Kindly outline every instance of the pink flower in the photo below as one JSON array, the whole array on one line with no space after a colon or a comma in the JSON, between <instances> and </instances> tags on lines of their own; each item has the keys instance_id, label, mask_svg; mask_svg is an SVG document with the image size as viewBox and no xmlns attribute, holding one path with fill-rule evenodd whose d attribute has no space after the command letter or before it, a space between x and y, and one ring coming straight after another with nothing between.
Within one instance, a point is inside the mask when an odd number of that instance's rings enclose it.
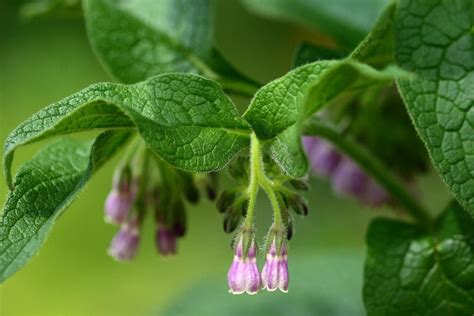
<instances>
[{"instance_id":1,"label":"pink flower","mask_svg":"<svg viewBox=\"0 0 474 316\"><path fill-rule=\"evenodd\" d=\"M267 252L266 261L261 273L262 287L263 289L267 289L269 291L274 291L279 288L283 292L288 292L289 277L288 266L287 249L286 242L283 242L279 254L278 252L275 239L273 240L270 247Z\"/></svg>"},{"instance_id":2,"label":"pink flower","mask_svg":"<svg viewBox=\"0 0 474 316\"><path fill-rule=\"evenodd\" d=\"M259 291L261 284L260 276L256 262L256 245L252 239L247 255L244 254L243 243L243 238L241 237L235 251L235 255L231 266L228 273L228 280L229 292L233 294L241 294L245 292L252 295L257 293Z\"/></svg>"}]
</instances>

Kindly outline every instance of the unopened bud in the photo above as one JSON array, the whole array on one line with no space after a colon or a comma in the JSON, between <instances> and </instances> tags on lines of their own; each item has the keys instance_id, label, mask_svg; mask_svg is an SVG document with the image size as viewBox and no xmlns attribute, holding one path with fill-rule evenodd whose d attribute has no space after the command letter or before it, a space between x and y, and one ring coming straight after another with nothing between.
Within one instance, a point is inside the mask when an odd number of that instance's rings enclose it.
<instances>
[{"instance_id":1,"label":"unopened bud","mask_svg":"<svg viewBox=\"0 0 474 316\"><path fill-rule=\"evenodd\" d=\"M308 215L308 207L301 195L295 193L288 196L288 202L289 206L296 214L306 216Z\"/></svg>"},{"instance_id":2,"label":"unopened bud","mask_svg":"<svg viewBox=\"0 0 474 316\"><path fill-rule=\"evenodd\" d=\"M303 179L293 179L289 181L289 182L292 187L297 190L301 190L306 191L310 189L309 184L307 180Z\"/></svg>"},{"instance_id":3,"label":"unopened bud","mask_svg":"<svg viewBox=\"0 0 474 316\"><path fill-rule=\"evenodd\" d=\"M233 204L236 198L236 194L235 191L225 190L220 193L216 203L217 210L221 213L225 212L227 208Z\"/></svg>"},{"instance_id":4,"label":"unopened bud","mask_svg":"<svg viewBox=\"0 0 474 316\"><path fill-rule=\"evenodd\" d=\"M241 216L237 209L232 206L226 209L223 225L224 230L226 233L230 233L234 231L238 227L240 220Z\"/></svg>"}]
</instances>

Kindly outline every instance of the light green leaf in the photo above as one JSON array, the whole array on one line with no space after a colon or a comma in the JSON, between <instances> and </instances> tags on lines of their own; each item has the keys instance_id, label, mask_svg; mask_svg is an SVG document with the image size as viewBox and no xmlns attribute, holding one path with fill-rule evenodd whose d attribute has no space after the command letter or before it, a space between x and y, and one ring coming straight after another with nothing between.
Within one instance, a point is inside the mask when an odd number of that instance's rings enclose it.
<instances>
[{"instance_id":1,"label":"light green leaf","mask_svg":"<svg viewBox=\"0 0 474 316\"><path fill-rule=\"evenodd\" d=\"M454 202L445 212L434 232L429 234L414 225L386 219L375 220L370 226L367 237L368 248L365 269L364 300L368 315L472 315L474 308L474 221Z\"/></svg>"},{"instance_id":2,"label":"light green leaf","mask_svg":"<svg viewBox=\"0 0 474 316\"><path fill-rule=\"evenodd\" d=\"M400 0L396 16L396 60L399 66L418 75L411 80L401 79L397 80L398 86L414 124L429 152L435 166L443 179L459 201L470 214L474 217L474 43L473 18L474 2L470 0L432 1L418 1Z\"/></svg>"},{"instance_id":3,"label":"light green leaf","mask_svg":"<svg viewBox=\"0 0 474 316\"><path fill-rule=\"evenodd\" d=\"M20 167L19 171L14 181L15 190L10 192L3 209L3 213L0 223L0 282L2 282L21 268L29 261L42 245L55 221L77 196L86 183L102 164L110 158L120 146L124 144L130 136L130 132L106 132L100 135L93 143L84 143L68 139L62 139L46 147L35 157Z\"/></svg>"},{"instance_id":4,"label":"light green leaf","mask_svg":"<svg viewBox=\"0 0 474 316\"><path fill-rule=\"evenodd\" d=\"M238 73L224 60L214 47L213 40L213 20L209 0L145 0L125 1L103 0L84 0L83 5L89 39L94 50L104 66L113 76L122 82L133 83L144 80L158 74L170 72L188 72L202 75L216 80L220 76L231 77L241 77Z\"/></svg>"},{"instance_id":5,"label":"light green leaf","mask_svg":"<svg viewBox=\"0 0 474 316\"><path fill-rule=\"evenodd\" d=\"M257 92L244 116L252 127L258 138L271 141L270 150L273 157L288 175L295 177L302 177L306 173L307 167L306 159L300 142L302 126L305 120L310 117L319 109L344 93L354 92L376 84L385 84L393 80L394 76L403 75L395 67L388 67L381 71L349 59L335 61L319 61L300 67L269 83Z\"/></svg>"},{"instance_id":6,"label":"light green leaf","mask_svg":"<svg viewBox=\"0 0 474 316\"><path fill-rule=\"evenodd\" d=\"M252 11L273 18L285 20L305 25L316 29L331 36L339 44L351 48L358 44L370 30L378 16L385 6L388 0L340 0L336 1L318 0L261 0L257 1L251 0L241 0Z\"/></svg>"},{"instance_id":7,"label":"light green leaf","mask_svg":"<svg viewBox=\"0 0 474 316\"><path fill-rule=\"evenodd\" d=\"M249 145L249 126L239 115L234 105L215 82L191 74L168 74L152 78L144 82L133 85L127 85L104 83L93 85L40 111L17 127L7 138L4 150L4 165L7 182L11 183L10 168L14 150L19 146L57 135L95 129L128 128L136 128L149 147L165 160L176 167L191 171L207 172L223 168L230 159L240 150Z\"/></svg>"}]
</instances>

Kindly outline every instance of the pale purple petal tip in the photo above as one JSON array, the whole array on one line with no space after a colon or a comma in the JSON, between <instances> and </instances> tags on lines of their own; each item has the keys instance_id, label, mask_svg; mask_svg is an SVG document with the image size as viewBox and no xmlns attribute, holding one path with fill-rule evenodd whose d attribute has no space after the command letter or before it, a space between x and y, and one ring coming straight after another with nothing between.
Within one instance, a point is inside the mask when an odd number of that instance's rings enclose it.
<instances>
[{"instance_id":1,"label":"pale purple petal tip","mask_svg":"<svg viewBox=\"0 0 474 316\"><path fill-rule=\"evenodd\" d=\"M133 224L127 223L123 224L119 231L112 241L110 246L108 250L108 254L113 257L117 260L122 261L131 260L136 254L138 248L139 242L139 234L138 227Z\"/></svg>"},{"instance_id":2,"label":"pale purple petal tip","mask_svg":"<svg viewBox=\"0 0 474 316\"><path fill-rule=\"evenodd\" d=\"M369 178L361 168L349 158L344 158L340 163L332 178L332 186L334 191L339 194L345 196L353 196L360 197L364 192Z\"/></svg>"}]
</instances>

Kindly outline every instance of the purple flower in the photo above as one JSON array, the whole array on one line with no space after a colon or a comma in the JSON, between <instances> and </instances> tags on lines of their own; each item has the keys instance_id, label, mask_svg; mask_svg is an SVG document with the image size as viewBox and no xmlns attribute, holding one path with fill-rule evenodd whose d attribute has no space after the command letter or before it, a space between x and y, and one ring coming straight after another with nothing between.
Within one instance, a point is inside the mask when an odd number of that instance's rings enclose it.
<instances>
[{"instance_id":1,"label":"purple flower","mask_svg":"<svg viewBox=\"0 0 474 316\"><path fill-rule=\"evenodd\" d=\"M134 198L131 192L120 191L114 188L109 194L106 200L105 205L105 221L109 223L118 224L123 223L126 219L134 202Z\"/></svg>"},{"instance_id":2,"label":"purple flower","mask_svg":"<svg viewBox=\"0 0 474 316\"><path fill-rule=\"evenodd\" d=\"M360 197L361 201L366 204L373 207L379 207L390 202L390 197L383 187L376 182L372 179L369 179L367 183L366 188L362 195Z\"/></svg>"},{"instance_id":3,"label":"purple flower","mask_svg":"<svg viewBox=\"0 0 474 316\"><path fill-rule=\"evenodd\" d=\"M159 224L159 225L156 231L156 245L159 252L163 255L169 255L176 254L177 250L177 237L172 229Z\"/></svg>"},{"instance_id":4,"label":"purple flower","mask_svg":"<svg viewBox=\"0 0 474 316\"><path fill-rule=\"evenodd\" d=\"M365 191L369 178L361 168L354 162L351 159L344 157L341 161L334 173L332 179L332 186L334 191L339 194L345 196L355 196L360 198Z\"/></svg>"},{"instance_id":5,"label":"purple flower","mask_svg":"<svg viewBox=\"0 0 474 316\"><path fill-rule=\"evenodd\" d=\"M128 222L123 223L119 231L112 241L110 246L108 250L108 254L113 257L117 260L121 261L130 260L135 256L139 243L139 229L138 224L136 219L133 219Z\"/></svg>"},{"instance_id":6,"label":"purple flower","mask_svg":"<svg viewBox=\"0 0 474 316\"><path fill-rule=\"evenodd\" d=\"M235 255L231 266L228 272L228 280L229 292L233 294L241 294L245 292L248 294L256 294L259 290L261 285L260 276L256 262L256 245L252 239L247 255L244 254L243 243L243 239L241 236L239 242L235 250Z\"/></svg>"},{"instance_id":7,"label":"purple flower","mask_svg":"<svg viewBox=\"0 0 474 316\"><path fill-rule=\"evenodd\" d=\"M329 177L334 173L338 166L340 162L342 155L329 143L325 141L318 138L314 138L312 145L309 141L306 141L306 146L311 166L314 172L319 175L325 177Z\"/></svg>"},{"instance_id":8,"label":"purple flower","mask_svg":"<svg viewBox=\"0 0 474 316\"><path fill-rule=\"evenodd\" d=\"M265 265L262 270L261 276L262 282L262 288L270 291L274 291L278 289L283 292L288 292L289 277L288 266L287 249L286 242L283 242L281 246L280 253L278 253L275 239L273 239L270 248L267 252Z\"/></svg>"}]
</instances>

